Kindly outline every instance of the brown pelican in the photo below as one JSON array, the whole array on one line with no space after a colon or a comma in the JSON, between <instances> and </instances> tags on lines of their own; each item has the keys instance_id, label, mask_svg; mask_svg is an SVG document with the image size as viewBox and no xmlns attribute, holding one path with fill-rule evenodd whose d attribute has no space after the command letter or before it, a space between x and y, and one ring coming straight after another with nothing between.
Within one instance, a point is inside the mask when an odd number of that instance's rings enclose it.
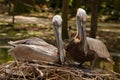
<instances>
[{"instance_id":1,"label":"brown pelican","mask_svg":"<svg viewBox=\"0 0 120 80\"><path fill-rule=\"evenodd\" d=\"M101 58L105 59L111 62L112 64L113 62L113 60L112 60L108 51L104 43L101 41L97 39L89 38L91 37L86 37L85 31L86 23L86 17L87 15L85 10L81 8L80 8L77 10L76 19L77 33L75 37L66 45L66 49L69 54L70 52L70 54L74 59L74 60L82 62L80 64L81 67L82 65L85 61L90 61L91 63L91 68L95 67L94 66L94 62L95 64L96 59Z\"/></svg>"},{"instance_id":2,"label":"brown pelican","mask_svg":"<svg viewBox=\"0 0 120 80\"><path fill-rule=\"evenodd\" d=\"M62 27L61 23L62 25L62 20L61 16L57 15L55 15L52 20L53 27L55 35L55 36L57 43L58 48L57 48L54 46L50 44L49 44L43 40L38 38L34 37L27 39L20 40L16 41L12 42L14 41L11 41L8 43L14 47L8 51L10 52L7 52L15 58L19 60L37 60L50 62L57 63L63 63L64 61L64 57L62 45L62 40L61 33Z\"/></svg>"}]
</instances>

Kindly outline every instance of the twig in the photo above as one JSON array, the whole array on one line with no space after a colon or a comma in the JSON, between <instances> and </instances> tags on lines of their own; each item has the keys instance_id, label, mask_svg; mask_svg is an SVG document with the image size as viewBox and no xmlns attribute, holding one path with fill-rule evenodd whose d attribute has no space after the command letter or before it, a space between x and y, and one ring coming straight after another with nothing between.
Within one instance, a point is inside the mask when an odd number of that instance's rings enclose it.
<instances>
[{"instance_id":1,"label":"twig","mask_svg":"<svg viewBox=\"0 0 120 80\"><path fill-rule=\"evenodd\" d=\"M111 70L107 70L110 72L120 77L120 73L115 72Z\"/></svg>"},{"instance_id":2,"label":"twig","mask_svg":"<svg viewBox=\"0 0 120 80\"><path fill-rule=\"evenodd\" d=\"M23 76L25 80L27 80L24 74L19 66L19 64L15 56L14 57L15 61L17 64L19 70Z\"/></svg>"}]
</instances>

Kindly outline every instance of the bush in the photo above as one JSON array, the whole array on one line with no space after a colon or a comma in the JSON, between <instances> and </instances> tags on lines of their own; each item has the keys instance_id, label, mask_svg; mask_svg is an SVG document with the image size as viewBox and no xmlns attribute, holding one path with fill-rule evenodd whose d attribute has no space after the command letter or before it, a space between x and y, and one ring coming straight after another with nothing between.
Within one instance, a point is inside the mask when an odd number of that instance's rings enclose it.
<instances>
[{"instance_id":1,"label":"bush","mask_svg":"<svg viewBox=\"0 0 120 80\"><path fill-rule=\"evenodd\" d=\"M29 13L34 10L34 5L26 2L22 0L15 0L14 7L14 11L13 9L14 13L18 14L25 13Z\"/></svg>"}]
</instances>

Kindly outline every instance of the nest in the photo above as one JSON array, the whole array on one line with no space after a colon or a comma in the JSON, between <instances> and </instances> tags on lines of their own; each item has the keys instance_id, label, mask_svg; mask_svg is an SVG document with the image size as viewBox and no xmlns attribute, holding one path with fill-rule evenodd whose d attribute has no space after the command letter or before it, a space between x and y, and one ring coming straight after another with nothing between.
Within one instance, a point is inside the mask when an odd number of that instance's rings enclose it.
<instances>
[{"instance_id":1,"label":"nest","mask_svg":"<svg viewBox=\"0 0 120 80\"><path fill-rule=\"evenodd\" d=\"M92 70L90 69L80 69L76 67L71 67L67 65L62 66L58 64L56 64L45 62L29 61L30 62L26 61L13 62L15 61L7 63L6 63L0 66L0 79L5 80L118 80L120 77L120 75L114 72L110 71L103 70L97 69Z\"/></svg>"}]
</instances>

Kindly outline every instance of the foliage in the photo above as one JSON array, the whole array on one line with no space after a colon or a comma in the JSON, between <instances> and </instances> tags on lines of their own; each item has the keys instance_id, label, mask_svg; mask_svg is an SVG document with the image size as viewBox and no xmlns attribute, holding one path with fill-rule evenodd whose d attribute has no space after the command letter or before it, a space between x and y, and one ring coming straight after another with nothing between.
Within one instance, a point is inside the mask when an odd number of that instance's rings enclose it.
<instances>
[{"instance_id":1,"label":"foliage","mask_svg":"<svg viewBox=\"0 0 120 80\"><path fill-rule=\"evenodd\" d=\"M3 0L0 0L0 2L3 2Z\"/></svg>"},{"instance_id":2,"label":"foliage","mask_svg":"<svg viewBox=\"0 0 120 80\"><path fill-rule=\"evenodd\" d=\"M120 10L120 4L119 0L114 0L114 4L113 2L114 7L116 10Z\"/></svg>"},{"instance_id":3,"label":"foliage","mask_svg":"<svg viewBox=\"0 0 120 80\"><path fill-rule=\"evenodd\" d=\"M115 20L117 20L115 21L120 20L120 16L119 18L120 14L120 4L119 0L114 0L113 4L113 8L114 8L112 12L113 12L111 15L111 19Z\"/></svg>"},{"instance_id":4,"label":"foliage","mask_svg":"<svg viewBox=\"0 0 120 80\"><path fill-rule=\"evenodd\" d=\"M52 10L61 9L62 9L62 7L63 3L62 5L63 0L15 0L15 3L11 0L14 5L14 9L15 13L29 13L35 11L39 12L40 8L45 8L42 6L46 6L45 5L49 8L51 9L52 7ZM120 3L119 0L100 0L100 3L98 9L100 15L107 15L109 16L108 21L109 19L114 21L115 19L116 21L120 19L119 18L118 16L120 16L120 5L119 7ZM76 12L76 10L79 6L80 7L84 8L87 12L87 13L91 13L91 0L69 0L69 12L71 16L71 17L75 16ZM0 0L1 1L9 1L7 0Z\"/></svg>"},{"instance_id":5,"label":"foliage","mask_svg":"<svg viewBox=\"0 0 120 80\"><path fill-rule=\"evenodd\" d=\"M7 62L10 60L13 60L11 56L7 54L6 54L8 50L9 49L3 48L1 49L0 47L0 54L1 52L0 57L0 64Z\"/></svg>"},{"instance_id":6,"label":"foliage","mask_svg":"<svg viewBox=\"0 0 120 80\"><path fill-rule=\"evenodd\" d=\"M14 11L13 9L14 12L19 14L22 13L29 13L33 11L34 9L34 3L30 3L29 1L23 0L15 0L14 5Z\"/></svg>"}]
</instances>

